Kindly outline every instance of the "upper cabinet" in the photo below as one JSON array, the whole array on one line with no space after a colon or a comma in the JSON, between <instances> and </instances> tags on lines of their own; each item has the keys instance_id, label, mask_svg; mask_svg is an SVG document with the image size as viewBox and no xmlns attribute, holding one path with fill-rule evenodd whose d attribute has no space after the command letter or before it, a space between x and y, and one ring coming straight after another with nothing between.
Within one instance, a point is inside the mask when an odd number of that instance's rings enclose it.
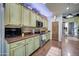
<instances>
[{"instance_id":1,"label":"upper cabinet","mask_svg":"<svg viewBox=\"0 0 79 59\"><path fill-rule=\"evenodd\" d=\"M30 26L30 10L22 6L22 25L25 26Z\"/></svg>"},{"instance_id":2,"label":"upper cabinet","mask_svg":"<svg viewBox=\"0 0 79 59\"><path fill-rule=\"evenodd\" d=\"M48 28L48 20L44 18L43 19L43 27Z\"/></svg>"},{"instance_id":3,"label":"upper cabinet","mask_svg":"<svg viewBox=\"0 0 79 59\"><path fill-rule=\"evenodd\" d=\"M10 19L10 6L11 5L7 4L6 3L4 11L4 15L5 19L4 17L5 23L5 25L8 25L10 23L9 19L10 21L9 17Z\"/></svg>"},{"instance_id":4,"label":"upper cabinet","mask_svg":"<svg viewBox=\"0 0 79 59\"><path fill-rule=\"evenodd\" d=\"M36 17L36 13L35 13L31 11L30 16L30 26L35 27L36 27L36 19L37 21Z\"/></svg>"},{"instance_id":5,"label":"upper cabinet","mask_svg":"<svg viewBox=\"0 0 79 59\"><path fill-rule=\"evenodd\" d=\"M75 17L74 21L78 24L76 25L79 25L79 17Z\"/></svg>"},{"instance_id":6,"label":"upper cabinet","mask_svg":"<svg viewBox=\"0 0 79 59\"><path fill-rule=\"evenodd\" d=\"M15 25L19 26L17 25L21 26L25 26L36 27L36 20L39 20L37 21L43 22L43 27L46 27L47 29L48 21L40 15L31 10L29 10L29 9L25 7L20 4L13 3L11 4L6 4L5 7L5 25Z\"/></svg>"},{"instance_id":7,"label":"upper cabinet","mask_svg":"<svg viewBox=\"0 0 79 59\"><path fill-rule=\"evenodd\" d=\"M6 4L5 11L5 25L21 25L21 5L12 3L13 4Z\"/></svg>"}]
</instances>

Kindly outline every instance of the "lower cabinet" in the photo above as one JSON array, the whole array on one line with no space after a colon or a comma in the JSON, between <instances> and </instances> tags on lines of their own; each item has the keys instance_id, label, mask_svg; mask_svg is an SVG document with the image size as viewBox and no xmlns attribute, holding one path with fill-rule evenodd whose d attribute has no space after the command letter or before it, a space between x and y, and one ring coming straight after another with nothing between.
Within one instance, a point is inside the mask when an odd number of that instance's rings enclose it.
<instances>
[{"instance_id":1,"label":"lower cabinet","mask_svg":"<svg viewBox=\"0 0 79 59\"><path fill-rule=\"evenodd\" d=\"M50 32L49 32L45 34L44 33L44 37L45 41L48 41L50 38Z\"/></svg>"},{"instance_id":2,"label":"lower cabinet","mask_svg":"<svg viewBox=\"0 0 79 59\"><path fill-rule=\"evenodd\" d=\"M28 56L32 54L35 50L39 48L40 45L39 36L37 36L27 39L26 40L26 46L25 44L26 48L26 56Z\"/></svg>"},{"instance_id":3,"label":"lower cabinet","mask_svg":"<svg viewBox=\"0 0 79 59\"><path fill-rule=\"evenodd\" d=\"M15 42L7 45L9 45L9 48L6 48L10 50L8 51L10 56L29 56L30 55L36 50L40 47L40 43L39 39L40 41L40 36L33 36L35 37L28 38L21 41Z\"/></svg>"},{"instance_id":4,"label":"lower cabinet","mask_svg":"<svg viewBox=\"0 0 79 59\"><path fill-rule=\"evenodd\" d=\"M47 39L46 38L47 42L50 38L50 33L49 31L46 35Z\"/></svg>"},{"instance_id":5,"label":"lower cabinet","mask_svg":"<svg viewBox=\"0 0 79 59\"><path fill-rule=\"evenodd\" d=\"M11 48L10 51L10 56L25 56L25 46L19 46L15 48Z\"/></svg>"},{"instance_id":6,"label":"lower cabinet","mask_svg":"<svg viewBox=\"0 0 79 59\"><path fill-rule=\"evenodd\" d=\"M38 36L34 38L35 42L34 40L34 50L38 49L40 47L40 43L39 38L41 37Z\"/></svg>"},{"instance_id":7,"label":"lower cabinet","mask_svg":"<svg viewBox=\"0 0 79 59\"><path fill-rule=\"evenodd\" d=\"M32 38L26 40L30 40L27 42L26 43L25 47L26 45L26 53L25 51L26 55L27 56L28 56L33 53L34 49L34 43Z\"/></svg>"}]
</instances>

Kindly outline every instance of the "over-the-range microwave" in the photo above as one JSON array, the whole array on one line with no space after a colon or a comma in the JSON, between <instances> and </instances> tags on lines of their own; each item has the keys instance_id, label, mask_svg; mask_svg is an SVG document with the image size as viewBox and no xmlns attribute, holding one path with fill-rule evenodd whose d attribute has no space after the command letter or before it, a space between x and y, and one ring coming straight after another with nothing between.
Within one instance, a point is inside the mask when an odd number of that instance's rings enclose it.
<instances>
[{"instance_id":1,"label":"over-the-range microwave","mask_svg":"<svg viewBox=\"0 0 79 59\"><path fill-rule=\"evenodd\" d=\"M43 27L43 22L39 21L36 21L36 27Z\"/></svg>"},{"instance_id":2,"label":"over-the-range microwave","mask_svg":"<svg viewBox=\"0 0 79 59\"><path fill-rule=\"evenodd\" d=\"M5 28L5 37L15 37L21 35L22 32L21 28Z\"/></svg>"}]
</instances>

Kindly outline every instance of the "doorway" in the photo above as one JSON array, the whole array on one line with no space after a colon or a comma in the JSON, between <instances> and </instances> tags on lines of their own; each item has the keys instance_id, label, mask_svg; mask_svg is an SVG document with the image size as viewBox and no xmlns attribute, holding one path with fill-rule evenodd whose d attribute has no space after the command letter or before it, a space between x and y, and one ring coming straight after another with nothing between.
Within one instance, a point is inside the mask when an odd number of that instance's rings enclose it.
<instances>
[{"instance_id":1,"label":"doorway","mask_svg":"<svg viewBox=\"0 0 79 59\"><path fill-rule=\"evenodd\" d=\"M56 21L57 22L52 22L52 40L54 40L58 41L58 28L59 30L58 26L58 22Z\"/></svg>"},{"instance_id":2,"label":"doorway","mask_svg":"<svg viewBox=\"0 0 79 59\"><path fill-rule=\"evenodd\" d=\"M69 25L69 36L74 36L74 22L70 22Z\"/></svg>"}]
</instances>

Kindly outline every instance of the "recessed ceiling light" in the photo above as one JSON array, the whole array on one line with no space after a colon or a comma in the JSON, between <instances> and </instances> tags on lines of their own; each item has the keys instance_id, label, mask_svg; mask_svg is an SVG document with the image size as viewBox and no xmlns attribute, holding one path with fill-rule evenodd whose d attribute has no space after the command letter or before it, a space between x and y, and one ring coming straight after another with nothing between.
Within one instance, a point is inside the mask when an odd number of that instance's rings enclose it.
<instances>
[{"instance_id":1,"label":"recessed ceiling light","mask_svg":"<svg viewBox=\"0 0 79 59\"><path fill-rule=\"evenodd\" d=\"M69 8L70 7L65 8L68 10Z\"/></svg>"}]
</instances>

